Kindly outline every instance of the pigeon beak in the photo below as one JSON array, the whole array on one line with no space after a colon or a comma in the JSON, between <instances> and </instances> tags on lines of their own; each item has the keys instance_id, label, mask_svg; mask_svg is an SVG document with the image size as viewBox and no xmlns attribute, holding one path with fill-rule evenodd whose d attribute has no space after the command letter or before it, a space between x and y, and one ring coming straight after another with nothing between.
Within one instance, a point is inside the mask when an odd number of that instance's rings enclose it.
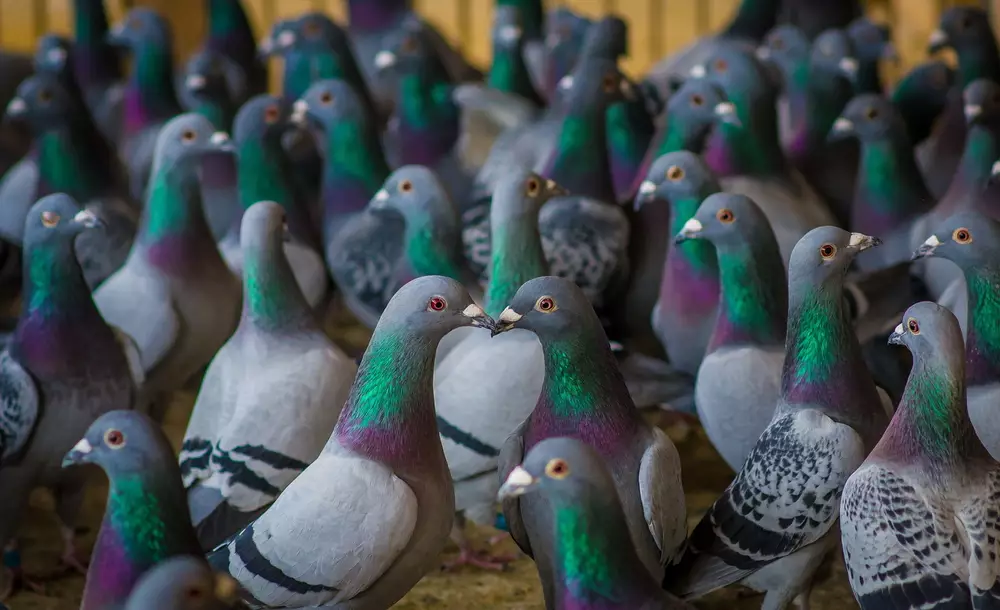
<instances>
[{"instance_id":1,"label":"pigeon beak","mask_svg":"<svg viewBox=\"0 0 1000 610\"><path fill-rule=\"evenodd\" d=\"M990 182L994 182L998 180L998 176L1000 176L1000 161L996 161L992 166L991 171Z\"/></svg>"},{"instance_id":2,"label":"pigeon beak","mask_svg":"<svg viewBox=\"0 0 1000 610\"><path fill-rule=\"evenodd\" d=\"M638 211L647 203L651 202L655 197L657 187L655 183L650 180L645 180L640 185L634 203L634 210Z\"/></svg>"},{"instance_id":3,"label":"pigeon beak","mask_svg":"<svg viewBox=\"0 0 1000 610\"><path fill-rule=\"evenodd\" d=\"M679 244L686 241L699 238L703 230L703 226L701 222L694 218L690 218L683 226L680 232L675 236L674 241L675 244Z\"/></svg>"},{"instance_id":4,"label":"pigeon beak","mask_svg":"<svg viewBox=\"0 0 1000 610\"><path fill-rule=\"evenodd\" d=\"M888 338L888 344L893 345L905 345L904 342L905 331L901 322L895 328Z\"/></svg>"},{"instance_id":5,"label":"pigeon beak","mask_svg":"<svg viewBox=\"0 0 1000 610\"><path fill-rule=\"evenodd\" d=\"M983 109L981 105L975 104L966 104L963 109L964 115L966 122L971 124L973 122L982 115Z\"/></svg>"},{"instance_id":6,"label":"pigeon beak","mask_svg":"<svg viewBox=\"0 0 1000 610\"><path fill-rule=\"evenodd\" d=\"M843 57L838 63L838 68L849 80L853 82L857 74L859 67L856 59L852 57Z\"/></svg>"},{"instance_id":7,"label":"pigeon beak","mask_svg":"<svg viewBox=\"0 0 1000 610\"><path fill-rule=\"evenodd\" d=\"M499 490L497 497L500 501L517 497L522 495L532 490L539 481L521 466L516 466L509 474L505 481Z\"/></svg>"},{"instance_id":8,"label":"pigeon beak","mask_svg":"<svg viewBox=\"0 0 1000 610\"><path fill-rule=\"evenodd\" d=\"M62 467L66 467L72 465L81 464L89 462L91 453L93 448L87 439L83 438L67 453L62 462Z\"/></svg>"},{"instance_id":9,"label":"pigeon beak","mask_svg":"<svg viewBox=\"0 0 1000 610\"><path fill-rule=\"evenodd\" d=\"M900 61L900 57L896 48L892 42L886 42L883 46L881 54L882 59L896 64Z\"/></svg>"},{"instance_id":10,"label":"pigeon beak","mask_svg":"<svg viewBox=\"0 0 1000 610\"><path fill-rule=\"evenodd\" d=\"M689 72L690 77L698 79L706 77L707 71L706 66L702 64L698 64L691 68Z\"/></svg>"},{"instance_id":11,"label":"pigeon beak","mask_svg":"<svg viewBox=\"0 0 1000 610\"><path fill-rule=\"evenodd\" d=\"M765 46L761 46L756 49L755 53L758 59L765 62L770 60L772 55L769 47Z\"/></svg>"},{"instance_id":12,"label":"pigeon beak","mask_svg":"<svg viewBox=\"0 0 1000 610\"><path fill-rule=\"evenodd\" d=\"M257 55L261 58L269 58L274 51L274 43L271 36L267 35L259 41L257 48Z\"/></svg>"},{"instance_id":13,"label":"pigeon beak","mask_svg":"<svg viewBox=\"0 0 1000 610\"><path fill-rule=\"evenodd\" d=\"M22 117L27 111L27 105L23 98L19 97L14 97L8 104L6 110L6 117L14 119Z\"/></svg>"},{"instance_id":14,"label":"pigeon beak","mask_svg":"<svg viewBox=\"0 0 1000 610\"><path fill-rule=\"evenodd\" d=\"M568 196L571 193L568 189L549 179L545 183L545 188L549 198L550 199L558 197Z\"/></svg>"},{"instance_id":15,"label":"pigeon beak","mask_svg":"<svg viewBox=\"0 0 1000 610\"><path fill-rule=\"evenodd\" d=\"M848 245L848 248L854 249L858 252L862 252L873 247L875 247L881 244L881 239L856 232L851 234Z\"/></svg>"},{"instance_id":16,"label":"pigeon beak","mask_svg":"<svg viewBox=\"0 0 1000 610\"><path fill-rule=\"evenodd\" d=\"M947 47L950 43L947 33L940 29L936 29L931 34L928 43L928 53L935 53L942 50Z\"/></svg>"},{"instance_id":17,"label":"pigeon beak","mask_svg":"<svg viewBox=\"0 0 1000 610\"><path fill-rule=\"evenodd\" d=\"M381 210L386 209L387 203L390 198L389 192L384 188L382 188L374 195L369 203L369 208L376 210Z\"/></svg>"},{"instance_id":18,"label":"pigeon beak","mask_svg":"<svg viewBox=\"0 0 1000 610\"><path fill-rule=\"evenodd\" d=\"M505 308L497 319L494 325L491 336L495 336L514 328L517 322L524 317L509 306Z\"/></svg>"},{"instance_id":19,"label":"pigeon beak","mask_svg":"<svg viewBox=\"0 0 1000 610\"><path fill-rule=\"evenodd\" d=\"M201 91L205 89L207 85L207 80L205 76L200 74L190 74L185 80L185 87L191 91Z\"/></svg>"},{"instance_id":20,"label":"pigeon beak","mask_svg":"<svg viewBox=\"0 0 1000 610\"><path fill-rule=\"evenodd\" d=\"M224 132L220 131L214 133L209 140L210 148L211 152L234 152L235 148L228 134Z\"/></svg>"},{"instance_id":21,"label":"pigeon beak","mask_svg":"<svg viewBox=\"0 0 1000 610\"><path fill-rule=\"evenodd\" d=\"M936 235L932 235L925 240L925 241L914 253L911 258L911 260L917 260L934 256L936 251L936 248L942 245L942 242L938 239Z\"/></svg>"},{"instance_id":22,"label":"pigeon beak","mask_svg":"<svg viewBox=\"0 0 1000 610\"><path fill-rule=\"evenodd\" d=\"M721 122L739 127L743 126L737 115L735 105L731 102L721 102L715 106L714 111L715 116L721 119Z\"/></svg>"},{"instance_id":23,"label":"pigeon beak","mask_svg":"<svg viewBox=\"0 0 1000 610\"><path fill-rule=\"evenodd\" d=\"M854 134L854 124L851 120L844 117L839 117L834 123L827 137L827 142L834 142L842 140Z\"/></svg>"},{"instance_id":24,"label":"pigeon beak","mask_svg":"<svg viewBox=\"0 0 1000 610\"><path fill-rule=\"evenodd\" d=\"M74 222L79 224L86 228L93 228L99 226L103 227L105 224L102 219L97 216L94 212L88 209L83 209L74 216L73 221Z\"/></svg>"},{"instance_id":25,"label":"pigeon beak","mask_svg":"<svg viewBox=\"0 0 1000 610\"><path fill-rule=\"evenodd\" d=\"M465 308L461 313L464 317L471 319L471 325L475 327L488 329L492 333L495 329L495 323L491 317L487 315L479 305L472 303Z\"/></svg>"},{"instance_id":26,"label":"pigeon beak","mask_svg":"<svg viewBox=\"0 0 1000 610\"><path fill-rule=\"evenodd\" d=\"M290 122L295 125L301 127L307 127L309 106L307 101L300 99L293 104L293 110L290 116Z\"/></svg>"},{"instance_id":27,"label":"pigeon beak","mask_svg":"<svg viewBox=\"0 0 1000 610\"><path fill-rule=\"evenodd\" d=\"M67 56L66 50L62 48L52 48L46 54L46 60L53 66L60 68L63 66Z\"/></svg>"},{"instance_id":28,"label":"pigeon beak","mask_svg":"<svg viewBox=\"0 0 1000 610\"><path fill-rule=\"evenodd\" d=\"M390 69L396 65L397 61L397 57L393 52L384 50L377 53L374 59L374 64L378 72L382 72Z\"/></svg>"}]
</instances>

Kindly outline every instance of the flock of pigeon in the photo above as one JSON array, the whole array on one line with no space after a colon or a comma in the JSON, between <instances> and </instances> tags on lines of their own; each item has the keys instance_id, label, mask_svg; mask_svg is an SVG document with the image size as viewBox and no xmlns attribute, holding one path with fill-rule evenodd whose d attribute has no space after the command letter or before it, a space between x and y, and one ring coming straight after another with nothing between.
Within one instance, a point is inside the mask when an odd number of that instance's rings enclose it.
<instances>
[{"instance_id":1,"label":"flock of pigeon","mask_svg":"<svg viewBox=\"0 0 1000 610\"><path fill-rule=\"evenodd\" d=\"M0 286L21 309L0 355L0 598L41 583L20 568L19 529L33 488L51 489L64 541L63 564L87 575L82 610L196 610L234 607L386 610L436 566L449 537L460 547L457 563L495 569L510 559L476 551L464 532L466 520L505 530L538 567L547 609L691 609L690 601L735 583L763 592L763 610L806 607L820 566L841 547L855 599L865 609L1000 609L1000 179L1000 52L985 11L949 8L929 44L957 51L957 71L938 60L917 65L890 90L880 80L879 63L893 56L889 30L866 19L855 1L744 0L727 28L662 61L639 83L621 74L628 24L613 15L596 21L534 0L496 0L492 65L483 76L401 0L349 0L349 28L316 11L276 23L258 44L239 0L206 0L208 40L179 72L174 68L170 26L155 10L135 8L111 30L101 0L75 0L75 38L46 35L6 111L5 127L31 133L30 149L0 181ZM688 533L680 457L670 438L639 411L651 406L697 420L737 477ZM110 483L105 515L89 562L75 545L88 471L84 463L102 468ZM178 460L160 425L172 393L195 386L198 393ZM373 331L359 360L328 338L323 319L353 318ZM266 93L271 57L284 62L280 96Z\"/></svg>"}]
</instances>

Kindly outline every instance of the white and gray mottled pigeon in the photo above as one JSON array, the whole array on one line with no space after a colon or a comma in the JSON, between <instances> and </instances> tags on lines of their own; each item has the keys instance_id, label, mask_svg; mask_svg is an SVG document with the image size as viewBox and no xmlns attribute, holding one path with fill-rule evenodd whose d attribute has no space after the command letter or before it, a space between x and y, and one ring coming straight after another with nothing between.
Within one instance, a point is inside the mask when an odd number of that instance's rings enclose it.
<instances>
[{"instance_id":1,"label":"white and gray mottled pigeon","mask_svg":"<svg viewBox=\"0 0 1000 610\"><path fill-rule=\"evenodd\" d=\"M964 347L958 322L948 310L930 301L910 306L888 342L905 346L913 354L914 364L899 407L886 432L864 463L846 482L841 503L841 536L851 587L862 610L893 608L1000 608L1000 562L997 557L997 540L1000 536L1000 464L991 457L976 434L966 408Z\"/></svg>"},{"instance_id":2,"label":"white and gray mottled pigeon","mask_svg":"<svg viewBox=\"0 0 1000 610\"><path fill-rule=\"evenodd\" d=\"M233 331L239 318L240 284L223 262L208 228L201 208L199 183L196 171L200 159L207 155L226 154L231 145L225 133L216 133L211 123L199 114L184 114L170 121L160 132L152 178L139 232L126 264L95 291L94 299L103 316L135 340L147 378L144 390L152 393L176 390L210 360Z\"/></svg>"},{"instance_id":3,"label":"white and gray mottled pigeon","mask_svg":"<svg viewBox=\"0 0 1000 610\"><path fill-rule=\"evenodd\" d=\"M964 274L967 318L966 355L965 375L967 386L969 416L980 439L995 459L1000 458L1000 423L997 419L997 409L1000 404L1000 334L997 322L1000 311L1000 301L997 297L1000 284L1000 223L980 213L971 211L958 213L937 222L930 227L933 232L915 254L917 258L933 257L947 259L956 264Z\"/></svg>"},{"instance_id":4,"label":"white and gray mottled pigeon","mask_svg":"<svg viewBox=\"0 0 1000 610\"><path fill-rule=\"evenodd\" d=\"M449 331L466 326L492 327L493 323L458 282L439 276L424 276L402 287L387 305L359 367L359 373L332 435L319 457L294 480L263 515L208 557L215 569L227 570L248 592L252 606L267 608L330 608L360 610L385 610L402 597L421 577L434 567L452 526L454 510L453 489L435 423L432 377L437 342Z\"/></svg>"},{"instance_id":5,"label":"white and gray mottled pigeon","mask_svg":"<svg viewBox=\"0 0 1000 610\"><path fill-rule=\"evenodd\" d=\"M177 556L161 563L151 570L137 583L125 605L123 610L222 610L235 607L237 601L238 585L227 575L212 572L202 558L191 556Z\"/></svg>"},{"instance_id":6,"label":"white and gray mottled pigeon","mask_svg":"<svg viewBox=\"0 0 1000 610\"><path fill-rule=\"evenodd\" d=\"M878 243L874 238L833 227L820 227L809 232L794 249L789 266L789 321L780 396L773 419L748 456L740 473L704 516L691 535L682 561L664 581L664 587L689 600L737 582L766 593L762 607L771 610L787 609L797 597L806 604L813 574L836 543L836 525L843 485L878 440L889 418L863 361L860 348L851 327L842 294L845 273L857 254Z\"/></svg>"},{"instance_id":7,"label":"white and gray mottled pigeon","mask_svg":"<svg viewBox=\"0 0 1000 610\"><path fill-rule=\"evenodd\" d=\"M29 212L25 226L24 303L16 328L0 358L0 486L0 545L9 550L31 491L35 486L44 485L56 491L56 512L61 522L64 545L63 561L75 569L86 570L74 547L75 529L86 481L78 470L61 471L62 457L86 431L94 419L108 411L133 407L137 393L127 358L113 329L103 320L93 302L73 248L77 236L100 222L91 212L82 210L67 194L55 194L39 200ZM5 598L12 584L11 575L5 568L0 574L0 598Z\"/></svg>"},{"instance_id":8,"label":"white and gray mottled pigeon","mask_svg":"<svg viewBox=\"0 0 1000 610\"><path fill-rule=\"evenodd\" d=\"M244 291L243 312L239 327L211 362L201 386L181 450L180 461L191 512L203 548L210 549L242 529L277 497L319 454L330 435L356 375L356 363L339 349L324 333L299 288L283 251L284 209L275 202L257 202L244 213L242 225Z\"/></svg>"},{"instance_id":9,"label":"white and gray mottled pigeon","mask_svg":"<svg viewBox=\"0 0 1000 610\"><path fill-rule=\"evenodd\" d=\"M601 608L605 610L683 610L689 606L662 590L644 567L629 539L629 528L611 474L600 456L593 448L578 440L558 437L543 440L527 453L524 463L511 470L499 492L500 500L538 494L546 500L548 526L553 532L551 554L557 567L548 588L555 590L556 608Z\"/></svg>"},{"instance_id":10,"label":"white and gray mottled pigeon","mask_svg":"<svg viewBox=\"0 0 1000 610\"><path fill-rule=\"evenodd\" d=\"M686 531L686 510L680 476L680 460L675 446L662 431L645 422L633 403L597 315L580 288L569 280L548 276L530 280L520 287L509 305L498 318L497 333L518 327L533 332L541 343L546 375L534 411L515 429L500 451L499 472L504 480L532 448L545 439L565 435L595 447L613 474L615 488L621 499L631 537L643 566L657 579L680 554ZM535 559L541 577L547 606L554 607L553 575L558 572L552 530L544 500L527 496L504 501L503 509L510 533L520 548Z\"/></svg>"}]
</instances>

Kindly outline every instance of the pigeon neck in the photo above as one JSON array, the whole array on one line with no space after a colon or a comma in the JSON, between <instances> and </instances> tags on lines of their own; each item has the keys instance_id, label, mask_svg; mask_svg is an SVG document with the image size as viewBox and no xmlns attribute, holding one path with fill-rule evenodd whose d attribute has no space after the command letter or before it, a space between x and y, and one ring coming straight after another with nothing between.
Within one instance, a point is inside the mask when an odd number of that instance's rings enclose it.
<instances>
[{"instance_id":1,"label":"pigeon neck","mask_svg":"<svg viewBox=\"0 0 1000 610\"><path fill-rule=\"evenodd\" d=\"M74 44L72 50L75 75L81 87L86 88L111 84L121 79L121 65L117 51L107 41L108 23L103 0L74 0Z\"/></svg>"},{"instance_id":2,"label":"pigeon neck","mask_svg":"<svg viewBox=\"0 0 1000 610\"><path fill-rule=\"evenodd\" d=\"M834 123L853 95L851 85L838 75L834 75L812 67L812 74L809 79L804 127L807 140L814 151L823 149L826 144L826 139Z\"/></svg>"},{"instance_id":3,"label":"pigeon neck","mask_svg":"<svg viewBox=\"0 0 1000 610\"><path fill-rule=\"evenodd\" d=\"M405 323L393 325L391 321L382 321L377 327L360 365L357 376L334 431L334 438L340 445L361 455L407 471L438 458L440 447L434 410L433 381L434 356L439 338L427 336L402 327Z\"/></svg>"},{"instance_id":4,"label":"pigeon neck","mask_svg":"<svg viewBox=\"0 0 1000 610\"><path fill-rule=\"evenodd\" d=\"M134 53L134 64L131 77L125 87L124 96L124 107L125 117L124 130L126 135L134 135L149 126L169 119L178 114L180 110L173 83L173 62L170 48L154 42L147 42L138 46Z\"/></svg>"},{"instance_id":5,"label":"pigeon neck","mask_svg":"<svg viewBox=\"0 0 1000 610\"><path fill-rule=\"evenodd\" d=\"M787 325L787 293L784 268L781 255L775 238L771 235L758 235L750 242L734 247L723 245L719 247L719 270L721 281L721 293L716 323L708 349L709 354L720 348L746 345L763 346L779 346L784 345Z\"/></svg>"},{"instance_id":6,"label":"pigeon neck","mask_svg":"<svg viewBox=\"0 0 1000 610\"><path fill-rule=\"evenodd\" d=\"M462 277L461 246L461 226L457 213L450 201L432 202L427 208L412 211L405 217L404 250L407 268L398 279L401 286L414 278L430 275L440 275L461 281Z\"/></svg>"},{"instance_id":7,"label":"pigeon neck","mask_svg":"<svg viewBox=\"0 0 1000 610\"><path fill-rule=\"evenodd\" d=\"M487 79L487 83L490 88L507 93L517 95L527 100L541 104L541 100L534 88L531 77L523 57L523 45L510 46L506 44L495 44L493 48L493 59Z\"/></svg>"},{"instance_id":8,"label":"pigeon neck","mask_svg":"<svg viewBox=\"0 0 1000 610\"><path fill-rule=\"evenodd\" d=\"M242 239L244 285L243 296L243 310L241 324L265 331L281 331L315 327L315 321L284 253L284 242L280 233L260 237L243 232Z\"/></svg>"},{"instance_id":9,"label":"pigeon neck","mask_svg":"<svg viewBox=\"0 0 1000 610\"><path fill-rule=\"evenodd\" d=\"M810 109L810 66L808 60L802 59L794 62L792 66L783 71L786 85L784 92L792 125L792 136L785 149L790 159L795 162L799 162L807 158L817 144L816 135L810 127L809 113ZM824 139L826 134L821 134Z\"/></svg>"},{"instance_id":10,"label":"pigeon neck","mask_svg":"<svg viewBox=\"0 0 1000 610\"><path fill-rule=\"evenodd\" d=\"M994 37L991 34L983 39L974 41L970 44L966 44L957 50L958 60L958 74L962 89L981 77L1000 83L1000 50Z\"/></svg>"},{"instance_id":11,"label":"pigeon neck","mask_svg":"<svg viewBox=\"0 0 1000 610\"><path fill-rule=\"evenodd\" d=\"M244 68L256 63L256 41L248 19L240 0L210 0L208 4L208 36L205 44L206 48L214 52L227 56Z\"/></svg>"},{"instance_id":12,"label":"pigeon neck","mask_svg":"<svg viewBox=\"0 0 1000 610\"><path fill-rule=\"evenodd\" d=\"M284 208L288 225L292 234L301 239L314 234L306 213L302 210L290 180L291 172L287 158L279 143L249 139L238 145L237 158L237 179L239 199L244 210L261 201L274 201Z\"/></svg>"},{"instance_id":13,"label":"pigeon neck","mask_svg":"<svg viewBox=\"0 0 1000 610\"><path fill-rule=\"evenodd\" d=\"M780 3L779 0L742 0L735 16L723 31L723 36L729 38L744 38L759 41L776 25Z\"/></svg>"},{"instance_id":14,"label":"pigeon neck","mask_svg":"<svg viewBox=\"0 0 1000 610\"><path fill-rule=\"evenodd\" d=\"M708 165L720 178L739 175L773 175L784 171L784 159L778 139L777 120L774 96L769 96L769 106L761 105L755 110L747 112L740 110L746 106L733 98L742 125L738 126L727 123L718 123L710 137L704 157Z\"/></svg>"},{"instance_id":15,"label":"pigeon neck","mask_svg":"<svg viewBox=\"0 0 1000 610\"><path fill-rule=\"evenodd\" d=\"M196 272L203 267L210 258L220 258L202 211L200 188L196 175L186 167L167 167L156 170L148 188L147 203L145 207L137 239L146 260L150 264L168 274L177 275Z\"/></svg>"},{"instance_id":16,"label":"pigeon neck","mask_svg":"<svg viewBox=\"0 0 1000 610\"><path fill-rule=\"evenodd\" d=\"M864 58L859 59L857 72L854 78L853 92L856 94L866 94L866 93L883 95L885 91L882 84L879 72L879 58Z\"/></svg>"},{"instance_id":17,"label":"pigeon neck","mask_svg":"<svg viewBox=\"0 0 1000 610\"><path fill-rule=\"evenodd\" d=\"M348 0L349 21L351 28L364 33L383 31L395 27L411 10L411 0Z\"/></svg>"},{"instance_id":18,"label":"pigeon neck","mask_svg":"<svg viewBox=\"0 0 1000 610\"><path fill-rule=\"evenodd\" d=\"M984 264L966 267L965 271L968 293L968 326L966 342L966 378L970 387L981 385L1000 383L1000 324L996 324L1000 317L1000 268L994 265Z\"/></svg>"},{"instance_id":19,"label":"pigeon neck","mask_svg":"<svg viewBox=\"0 0 1000 610\"><path fill-rule=\"evenodd\" d=\"M284 98L291 103L303 97L312 83L312 61L309 55L302 51L293 50L283 53L283 68L282 93Z\"/></svg>"},{"instance_id":20,"label":"pigeon neck","mask_svg":"<svg viewBox=\"0 0 1000 610\"><path fill-rule=\"evenodd\" d=\"M545 175L568 189L573 195L588 197L607 203L616 203L616 198L607 155L606 112L603 107L572 107L567 110L555 151L547 164Z\"/></svg>"},{"instance_id":21,"label":"pigeon neck","mask_svg":"<svg viewBox=\"0 0 1000 610\"><path fill-rule=\"evenodd\" d=\"M616 194L616 200L626 199L630 193L628 191L642 172L645 158L656 130L654 121L645 108L645 103L640 97L635 100L617 103L609 107L606 116L606 135L608 142L607 151L612 179ZM617 197L620 192L623 197Z\"/></svg>"},{"instance_id":22,"label":"pigeon neck","mask_svg":"<svg viewBox=\"0 0 1000 610\"><path fill-rule=\"evenodd\" d=\"M495 7L516 7L520 20L520 26L523 30L524 40L541 40L544 36L544 31L545 11L542 0L496 0Z\"/></svg>"},{"instance_id":23,"label":"pigeon neck","mask_svg":"<svg viewBox=\"0 0 1000 610\"><path fill-rule=\"evenodd\" d=\"M374 130L357 121L339 120L326 126L326 139L322 189L324 208L324 228L328 236L337 230L349 218L365 209L373 195L380 189L390 172L377 135Z\"/></svg>"},{"instance_id":24,"label":"pigeon neck","mask_svg":"<svg viewBox=\"0 0 1000 610\"><path fill-rule=\"evenodd\" d=\"M48 131L39 137L37 162L39 175L37 197L60 192L65 192L84 204L104 194L118 181L108 164L115 158L114 153L92 125L88 127L85 123L90 121L86 116L82 116L62 129Z\"/></svg>"},{"instance_id":25,"label":"pigeon neck","mask_svg":"<svg viewBox=\"0 0 1000 610\"><path fill-rule=\"evenodd\" d=\"M458 108L451 99L452 87L445 81L434 75L429 65L419 70L412 71L401 76L398 81L400 102L395 113L399 121L399 146L400 158L397 165L417 164L432 167L452 151L459 137L460 119Z\"/></svg>"},{"instance_id":26,"label":"pigeon neck","mask_svg":"<svg viewBox=\"0 0 1000 610\"><path fill-rule=\"evenodd\" d=\"M916 162L911 144L903 134L892 134L888 137L872 141L861 141L860 147L859 169L851 215L856 229L867 234L882 235L901 225L905 221L928 210L934 203L923 182L922 176Z\"/></svg>"},{"instance_id":27,"label":"pigeon neck","mask_svg":"<svg viewBox=\"0 0 1000 610\"><path fill-rule=\"evenodd\" d=\"M631 544L628 530L617 494L593 490L586 502L582 503L560 498L550 498L555 536L555 567L559 585L556 595L556 609L561 610L605 610L609 608L640 607L646 596L659 594Z\"/></svg>"},{"instance_id":28,"label":"pigeon neck","mask_svg":"<svg viewBox=\"0 0 1000 610\"><path fill-rule=\"evenodd\" d=\"M504 214L497 205L493 205L491 213L491 273L486 298L488 314L495 319L512 300L520 286L531 279L548 275L549 269L542 246L538 223L538 212L531 208L512 214Z\"/></svg>"},{"instance_id":29,"label":"pigeon neck","mask_svg":"<svg viewBox=\"0 0 1000 610\"><path fill-rule=\"evenodd\" d=\"M705 192L652 204L671 206L671 218L667 254L663 264L663 271L657 305L660 310L673 312L683 319L700 319L714 312L719 302L720 287L719 270L714 246L706 240L688 240L676 245L672 238L680 232L687 221L694 216L703 199L712 193Z\"/></svg>"},{"instance_id":30,"label":"pigeon neck","mask_svg":"<svg viewBox=\"0 0 1000 610\"><path fill-rule=\"evenodd\" d=\"M993 121L990 123L977 123L969 127L966 138L965 147L955 176L946 194L940 202L951 205L940 206L935 211L936 215L947 216L960 210L974 209L991 180L991 170L994 162L1000 154L998 140L1000 121Z\"/></svg>"}]
</instances>

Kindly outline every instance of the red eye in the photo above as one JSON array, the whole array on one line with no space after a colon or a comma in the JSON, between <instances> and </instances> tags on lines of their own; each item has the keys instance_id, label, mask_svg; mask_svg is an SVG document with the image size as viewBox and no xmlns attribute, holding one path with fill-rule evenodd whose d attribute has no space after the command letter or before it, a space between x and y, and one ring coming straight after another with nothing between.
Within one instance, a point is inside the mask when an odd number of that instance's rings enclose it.
<instances>
[{"instance_id":1,"label":"red eye","mask_svg":"<svg viewBox=\"0 0 1000 610\"><path fill-rule=\"evenodd\" d=\"M266 108L265 113L265 122L269 124L273 124L279 119L280 115L280 111L277 105L271 105Z\"/></svg>"},{"instance_id":2,"label":"red eye","mask_svg":"<svg viewBox=\"0 0 1000 610\"><path fill-rule=\"evenodd\" d=\"M439 312L444 310L447 306L447 301L443 297L439 296L434 296L429 300L428 305L428 310L433 311Z\"/></svg>"},{"instance_id":3,"label":"red eye","mask_svg":"<svg viewBox=\"0 0 1000 610\"><path fill-rule=\"evenodd\" d=\"M125 436L120 430L114 429L110 429L105 432L104 439L107 446L113 449L119 449L125 445Z\"/></svg>"}]
</instances>

